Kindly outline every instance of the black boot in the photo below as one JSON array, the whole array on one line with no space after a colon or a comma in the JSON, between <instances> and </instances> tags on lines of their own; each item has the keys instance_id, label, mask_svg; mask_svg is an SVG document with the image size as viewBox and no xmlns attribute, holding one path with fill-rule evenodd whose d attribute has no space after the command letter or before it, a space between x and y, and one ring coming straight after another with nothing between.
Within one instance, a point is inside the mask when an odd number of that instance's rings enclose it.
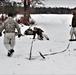
<instances>
[{"instance_id":1,"label":"black boot","mask_svg":"<svg viewBox=\"0 0 76 75\"><path fill-rule=\"evenodd\" d=\"M46 39L49 40L49 38Z\"/></svg>"},{"instance_id":2,"label":"black boot","mask_svg":"<svg viewBox=\"0 0 76 75\"><path fill-rule=\"evenodd\" d=\"M69 39L69 41L76 41L76 39Z\"/></svg>"},{"instance_id":3,"label":"black boot","mask_svg":"<svg viewBox=\"0 0 76 75\"><path fill-rule=\"evenodd\" d=\"M14 50L12 48L11 51L10 49L7 55L7 56L11 57L13 54Z\"/></svg>"}]
</instances>

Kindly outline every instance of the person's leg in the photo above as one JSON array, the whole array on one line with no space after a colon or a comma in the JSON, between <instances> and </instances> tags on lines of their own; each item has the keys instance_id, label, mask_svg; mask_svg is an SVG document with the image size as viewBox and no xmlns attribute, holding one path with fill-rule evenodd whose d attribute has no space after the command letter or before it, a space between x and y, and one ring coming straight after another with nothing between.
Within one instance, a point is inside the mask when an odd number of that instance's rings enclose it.
<instances>
[{"instance_id":1,"label":"person's leg","mask_svg":"<svg viewBox=\"0 0 76 75\"><path fill-rule=\"evenodd\" d=\"M76 38L76 27L72 29L74 30L74 32L75 40Z\"/></svg>"},{"instance_id":2,"label":"person's leg","mask_svg":"<svg viewBox=\"0 0 76 75\"><path fill-rule=\"evenodd\" d=\"M43 34L43 37L47 39L45 40L49 40L49 37L45 34Z\"/></svg>"},{"instance_id":3,"label":"person's leg","mask_svg":"<svg viewBox=\"0 0 76 75\"><path fill-rule=\"evenodd\" d=\"M42 40L43 40L43 36L41 32L39 35L41 39Z\"/></svg>"},{"instance_id":4,"label":"person's leg","mask_svg":"<svg viewBox=\"0 0 76 75\"><path fill-rule=\"evenodd\" d=\"M12 49L14 49L15 43L15 34L12 34L11 43L12 44L10 44Z\"/></svg>"},{"instance_id":5,"label":"person's leg","mask_svg":"<svg viewBox=\"0 0 76 75\"><path fill-rule=\"evenodd\" d=\"M4 38L4 44L6 48L8 51L12 49L10 45L10 40L6 35L5 33Z\"/></svg>"},{"instance_id":6,"label":"person's leg","mask_svg":"<svg viewBox=\"0 0 76 75\"><path fill-rule=\"evenodd\" d=\"M73 28L73 26L70 31L70 39L74 39L74 33L73 30L74 32Z\"/></svg>"},{"instance_id":7,"label":"person's leg","mask_svg":"<svg viewBox=\"0 0 76 75\"><path fill-rule=\"evenodd\" d=\"M36 36L36 32L34 31L33 31L33 38L34 40Z\"/></svg>"},{"instance_id":8,"label":"person's leg","mask_svg":"<svg viewBox=\"0 0 76 75\"><path fill-rule=\"evenodd\" d=\"M11 33L6 33L4 36L4 44L6 48L8 51L8 52L7 56L11 56L12 55L14 51L13 49L15 42L15 38L14 40L15 36L14 38L15 34Z\"/></svg>"}]
</instances>

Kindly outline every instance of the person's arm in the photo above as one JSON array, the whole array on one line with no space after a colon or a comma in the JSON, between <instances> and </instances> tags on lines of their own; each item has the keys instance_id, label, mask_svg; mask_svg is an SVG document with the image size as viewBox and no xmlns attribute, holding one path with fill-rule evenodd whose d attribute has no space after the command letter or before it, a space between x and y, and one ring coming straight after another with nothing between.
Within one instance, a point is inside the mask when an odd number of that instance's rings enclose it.
<instances>
[{"instance_id":1,"label":"person's arm","mask_svg":"<svg viewBox=\"0 0 76 75\"><path fill-rule=\"evenodd\" d=\"M0 36L2 36L2 32L4 28L4 22L1 26L0 24Z\"/></svg>"},{"instance_id":2,"label":"person's arm","mask_svg":"<svg viewBox=\"0 0 76 75\"><path fill-rule=\"evenodd\" d=\"M21 37L22 34L21 33L20 27L19 26L17 22L16 21L16 26L18 33L18 37Z\"/></svg>"},{"instance_id":3,"label":"person's arm","mask_svg":"<svg viewBox=\"0 0 76 75\"><path fill-rule=\"evenodd\" d=\"M18 34L21 34L21 31L19 26L17 22L15 22L16 28L18 32Z\"/></svg>"},{"instance_id":4,"label":"person's arm","mask_svg":"<svg viewBox=\"0 0 76 75\"><path fill-rule=\"evenodd\" d=\"M74 16L72 19L72 28L74 25Z\"/></svg>"},{"instance_id":5,"label":"person's arm","mask_svg":"<svg viewBox=\"0 0 76 75\"><path fill-rule=\"evenodd\" d=\"M34 31L33 31L33 38L34 40L36 36L36 32Z\"/></svg>"}]
</instances>

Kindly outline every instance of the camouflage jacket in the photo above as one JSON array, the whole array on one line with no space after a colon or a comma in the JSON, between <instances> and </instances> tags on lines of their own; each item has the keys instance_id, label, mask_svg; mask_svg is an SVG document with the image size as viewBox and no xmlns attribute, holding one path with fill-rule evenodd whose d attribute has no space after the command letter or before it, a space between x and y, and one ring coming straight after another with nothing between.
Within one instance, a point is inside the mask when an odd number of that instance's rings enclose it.
<instances>
[{"instance_id":1,"label":"camouflage jacket","mask_svg":"<svg viewBox=\"0 0 76 75\"><path fill-rule=\"evenodd\" d=\"M2 32L5 28L5 32L8 33L14 33L16 28L18 32L18 34L21 34L20 28L18 24L12 17L8 17L8 19L6 19L2 25L0 27L0 32Z\"/></svg>"}]
</instances>

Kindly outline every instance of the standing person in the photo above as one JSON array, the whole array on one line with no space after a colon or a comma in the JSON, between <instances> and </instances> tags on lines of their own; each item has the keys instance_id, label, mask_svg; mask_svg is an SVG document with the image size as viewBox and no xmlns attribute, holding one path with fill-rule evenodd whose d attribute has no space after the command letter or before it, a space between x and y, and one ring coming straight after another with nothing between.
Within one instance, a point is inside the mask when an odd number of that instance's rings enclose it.
<instances>
[{"instance_id":1,"label":"standing person","mask_svg":"<svg viewBox=\"0 0 76 75\"><path fill-rule=\"evenodd\" d=\"M21 33L20 28L18 24L13 18L13 14L12 13L8 13L8 17L0 27L0 36L2 36L2 31L5 30L4 39L4 44L6 48L8 51L7 57L8 55L9 57L12 56L13 52L14 52L15 40L15 29L17 29L18 33L18 37L22 36L21 35Z\"/></svg>"},{"instance_id":2,"label":"standing person","mask_svg":"<svg viewBox=\"0 0 76 75\"><path fill-rule=\"evenodd\" d=\"M72 22L72 26L70 31L70 35L71 37L69 41L76 41L76 11L73 11L73 15Z\"/></svg>"}]
</instances>

